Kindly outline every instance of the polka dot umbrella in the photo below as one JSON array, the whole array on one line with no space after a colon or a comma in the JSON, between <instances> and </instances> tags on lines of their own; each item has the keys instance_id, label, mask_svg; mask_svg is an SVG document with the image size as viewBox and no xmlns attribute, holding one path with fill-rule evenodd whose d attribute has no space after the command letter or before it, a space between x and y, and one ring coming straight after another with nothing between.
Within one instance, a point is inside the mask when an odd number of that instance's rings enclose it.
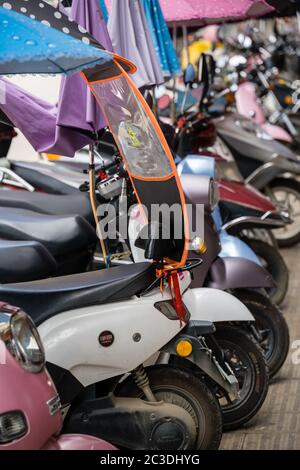
<instances>
[{"instance_id":1,"label":"polka dot umbrella","mask_svg":"<svg viewBox=\"0 0 300 470\"><path fill-rule=\"evenodd\" d=\"M111 60L111 55L81 27L69 21L67 17L43 1L14 0L10 2L0 0L0 36L1 40L0 57L0 75L10 74L39 73L53 74L60 73L72 73L87 67L91 67L97 63L104 63Z\"/></svg>"}]
</instances>

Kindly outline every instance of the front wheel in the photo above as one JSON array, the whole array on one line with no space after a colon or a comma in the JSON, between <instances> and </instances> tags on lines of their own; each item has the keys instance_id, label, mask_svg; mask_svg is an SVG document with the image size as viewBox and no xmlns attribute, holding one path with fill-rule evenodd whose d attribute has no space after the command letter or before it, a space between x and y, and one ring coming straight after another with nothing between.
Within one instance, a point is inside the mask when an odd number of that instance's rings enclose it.
<instances>
[{"instance_id":1,"label":"front wheel","mask_svg":"<svg viewBox=\"0 0 300 470\"><path fill-rule=\"evenodd\" d=\"M187 370L184 370L167 365L160 365L145 368L150 382L151 389L157 399L180 406L189 412L195 423L196 431L196 439L191 449L184 450L214 450L219 448L222 435L222 417L219 405L217 400L208 387L199 379ZM116 393L119 396L145 399L142 391L137 387L131 375L128 379L121 383ZM156 451L155 443L153 443L151 449Z\"/></svg>"},{"instance_id":2,"label":"front wheel","mask_svg":"<svg viewBox=\"0 0 300 470\"><path fill-rule=\"evenodd\" d=\"M278 208L288 211L293 222L291 224L287 224L283 227L272 231L278 243L279 247L291 247L300 241L300 184L297 180L289 178L275 178L269 185L267 189L267 194Z\"/></svg>"},{"instance_id":3,"label":"front wheel","mask_svg":"<svg viewBox=\"0 0 300 470\"><path fill-rule=\"evenodd\" d=\"M265 355L269 370L270 377L273 377L280 369L283 365L289 352L289 329L286 321L280 310L264 295L258 292L242 290L235 291L235 295L251 312L255 319L255 335Z\"/></svg>"},{"instance_id":4,"label":"front wheel","mask_svg":"<svg viewBox=\"0 0 300 470\"><path fill-rule=\"evenodd\" d=\"M230 430L238 428L249 421L259 410L263 404L267 394L269 381L269 377L268 370L264 355L259 346L252 337L242 330L233 326L221 325L216 324L217 328L215 335L217 342L224 352L226 360L233 371L238 380L240 393L238 398L232 401L219 390L219 402L221 406L223 418L223 430Z\"/></svg>"}]
</instances>

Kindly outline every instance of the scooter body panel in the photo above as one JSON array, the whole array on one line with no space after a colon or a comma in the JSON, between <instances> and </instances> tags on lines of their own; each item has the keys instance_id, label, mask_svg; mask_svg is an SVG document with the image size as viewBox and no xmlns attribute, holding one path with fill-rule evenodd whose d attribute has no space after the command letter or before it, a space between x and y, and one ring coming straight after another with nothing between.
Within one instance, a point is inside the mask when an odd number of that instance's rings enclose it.
<instances>
[{"instance_id":1,"label":"scooter body panel","mask_svg":"<svg viewBox=\"0 0 300 470\"><path fill-rule=\"evenodd\" d=\"M271 124L266 121L265 115L263 109L261 105L257 99L255 87L253 83L246 81L239 85L237 92L235 93L236 103L238 113L242 115L247 118L251 118L258 124L262 127L262 129L275 139L283 141L283 142L292 143L292 139L288 132L282 128L276 125Z\"/></svg>"},{"instance_id":2,"label":"scooter body panel","mask_svg":"<svg viewBox=\"0 0 300 470\"><path fill-rule=\"evenodd\" d=\"M196 175L207 176L215 178L216 174L216 169L215 158L210 156L196 155L192 154L187 156L177 165L177 169L179 176L186 174L192 174Z\"/></svg>"},{"instance_id":3,"label":"scooter body panel","mask_svg":"<svg viewBox=\"0 0 300 470\"><path fill-rule=\"evenodd\" d=\"M236 257L219 257L213 264L210 269L208 278L209 280L206 285L213 288L226 290L244 288L269 288L274 287L274 282L271 276L264 268L254 261L248 259Z\"/></svg>"},{"instance_id":4,"label":"scooter body panel","mask_svg":"<svg viewBox=\"0 0 300 470\"><path fill-rule=\"evenodd\" d=\"M48 440L50 436L57 434L60 430L62 425L62 417L59 406L51 414L51 402L56 401L59 405L59 401L56 390L46 370L37 374L25 371L11 355L3 342L0 341L1 362L0 363L0 386L1 392L0 415L12 410L21 410L24 414L27 420L28 431L24 436L6 444L0 444L0 450L34 450L41 449Z\"/></svg>"},{"instance_id":5,"label":"scooter body panel","mask_svg":"<svg viewBox=\"0 0 300 470\"><path fill-rule=\"evenodd\" d=\"M238 153L246 157L251 158L259 162L266 163L268 162L277 155L292 161L297 161L297 156L286 146L276 141L270 136L267 138L258 137L254 131L247 130L247 127L251 126L251 121L236 113L228 113L223 117L214 120L218 134L229 146L232 152L238 151Z\"/></svg>"},{"instance_id":6,"label":"scooter body panel","mask_svg":"<svg viewBox=\"0 0 300 470\"><path fill-rule=\"evenodd\" d=\"M87 307L62 313L51 318L42 324L39 328L46 352L47 361L71 372L78 381L85 386L116 376L129 372L145 361L175 336L184 326L178 319L170 320L153 306L156 302L164 301L171 297L166 289L163 294L158 289L151 295L139 298L135 297L127 301ZM107 336L110 338L110 343L103 346Z\"/></svg>"},{"instance_id":7,"label":"scooter body panel","mask_svg":"<svg viewBox=\"0 0 300 470\"><path fill-rule=\"evenodd\" d=\"M69 451L79 450L90 451L103 450L107 451L116 450L118 449L106 441L92 436L76 434L65 434L53 439L49 440L42 450Z\"/></svg>"},{"instance_id":8,"label":"scooter body panel","mask_svg":"<svg viewBox=\"0 0 300 470\"><path fill-rule=\"evenodd\" d=\"M248 260L257 264L261 266L260 262L254 251L243 241L237 237L228 234L225 230L221 230L220 234L221 246L222 248L219 256L222 258L242 258ZM247 266L243 266L244 270ZM242 273L242 266L241 271Z\"/></svg>"},{"instance_id":9,"label":"scooter body panel","mask_svg":"<svg viewBox=\"0 0 300 470\"><path fill-rule=\"evenodd\" d=\"M188 290L183 296L183 301L190 312L192 320L203 320L210 321L214 323L220 322L243 321L254 321L254 318L250 312L237 298L226 292L212 288L194 288Z\"/></svg>"}]
</instances>

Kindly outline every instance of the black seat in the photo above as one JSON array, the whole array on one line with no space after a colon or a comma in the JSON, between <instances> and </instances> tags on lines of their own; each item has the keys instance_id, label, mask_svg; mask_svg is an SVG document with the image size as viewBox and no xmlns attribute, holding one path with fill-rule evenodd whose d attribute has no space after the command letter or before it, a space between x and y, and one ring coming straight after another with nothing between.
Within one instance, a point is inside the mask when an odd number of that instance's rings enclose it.
<instances>
[{"instance_id":1,"label":"black seat","mask_svg":"<svg viewBox=\"0 0 300 470\"><path fill-rule=\"evenodd\" d=\"M96 237L95 230L86 220L79 216L59 216L47 215L21 209L0 207L0 238L11 240L33 240L42 243L51 253L55 257L57 257L83 250L96 242Z\"/></svg>"},{"instance_id":2,"label":"black seat","mask_svg":"<svg viewBox=\"0 0 300 470\"><path fill-rule=\"evenodd\" d=\"M0 283L5 283L30 281L36 279L40 279L48 277L56 272L57 266L55 260L46 248L39 243L32 241L27 242L21 241L14 241L0 240Z\"/></svg>"},{"instance_id":3,"label":"black seat","mask_svg":"<svg viewBox=\"0 0 300 470\"><path fill-rule=\"evenodd\" d=\"M50 175L46 174L42 167L39 169L38 163L30 164L19 162L15 162L11 161L11 169L15 172L21 177L37 189L39 189L51 194L69 195L73 195L78 194L78 186L73 186L62 180Z\"/></svg>"},{"instance_id":4,"label":"black seat","mask_svg":"<svg viewBox=\"0 0 300 470\"><path fill-rule=\"evenodd\" d=\"M0 286L0 300L23 308L30 315L37 325L42 323L58 313L91 305L107 303L119 300L127 299L138 294L151 284L155 279L155 271L153 267L150 263L136 263L102 270L32 282L6 285Z\"/></svg>"},{"instance_id":5,"label":"black seat","mask_svg":"<svg viewBox=\"0 0 300 470\"><path fill-rule=\"evenodd\" d=\"M71 195L57 195L33 192L23 191L6 190L0 192L0 206L5 207L12 207L25 209L51 215L78 215L84 218L93 224L94 222L91 206L88 194L77 192L77 194Z\"/></svg>"}]
</instances>

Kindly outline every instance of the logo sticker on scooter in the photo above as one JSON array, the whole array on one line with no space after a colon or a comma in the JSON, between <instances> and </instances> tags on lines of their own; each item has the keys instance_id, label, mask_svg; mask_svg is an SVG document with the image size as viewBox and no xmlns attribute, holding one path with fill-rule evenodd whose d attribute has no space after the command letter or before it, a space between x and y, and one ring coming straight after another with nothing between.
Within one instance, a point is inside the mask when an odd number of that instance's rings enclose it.
<instances>
[{"instance_id":1,"label":"logo sticker on scooter","mask_svg":"<svg viewBox=\"0 0 300 470\"><path fill-rule=\"evenodd\" d=\"M115 339L113 333L109 331L103 331L99 336L99 341L100 345L104 347L108 347L112 345Z\"/></svg>"}]
</instances>

